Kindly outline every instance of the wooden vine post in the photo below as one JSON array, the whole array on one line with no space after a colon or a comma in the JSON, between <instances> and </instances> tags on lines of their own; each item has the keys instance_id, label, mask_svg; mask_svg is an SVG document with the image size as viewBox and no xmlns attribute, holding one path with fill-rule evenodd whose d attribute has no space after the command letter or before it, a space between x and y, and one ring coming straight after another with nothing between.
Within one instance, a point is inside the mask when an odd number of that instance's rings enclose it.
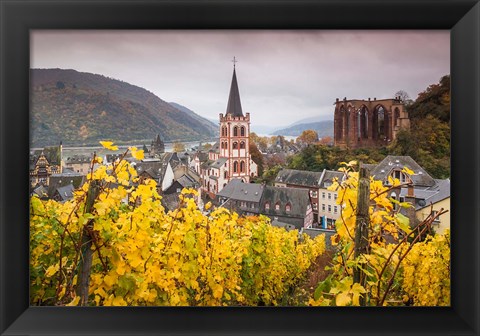
<instances>
[{"instance_id":1,"label":"wooden vine post","mask_svg":"<svg viewBox=\"0 0 480 336\"><path fill-rule=\"evenodd\" d=\"M83 228L81 244L81 255L80 266L78 276L78 280L77 295L80 297L79 306L86 306L88 302L89 283L92 264L93 254L92 246L93 242L93 221L91 218L84 226ZM85 213L92 213L94 203L100 192L100 186L98 181L93 180L90 185L87 193L87 197L85 207Z\"/></svg>"},{"instance_id":2,"label":"wooden vine post","mask_svg":"<svg viewBox=\"0 0 480 336\"><path fill-rule=\"evenodd\" d=\"M369 253L369 215L370 193L370 181L368 168L363 167L360 163L357 200L356 219L354 258L357 259L360 255ZM360 267L355 267L353 271L353 282L358 283L365 288L366 282L366 276ZM365 307L366 303L365 295L362 295L360 299L360 305Z\"/></svg>"}]
</instances>

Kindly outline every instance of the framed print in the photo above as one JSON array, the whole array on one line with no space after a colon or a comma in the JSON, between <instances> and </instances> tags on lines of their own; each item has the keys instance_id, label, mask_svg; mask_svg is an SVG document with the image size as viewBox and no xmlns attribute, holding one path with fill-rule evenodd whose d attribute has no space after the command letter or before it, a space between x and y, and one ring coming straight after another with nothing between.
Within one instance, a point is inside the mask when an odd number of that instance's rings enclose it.
<instances>
[{"instance_id":1,"label":"framed print","mask_svg":"<svg viewBox=\"0 0 480 336\"><path fill-rule=\"evenodd\" d=\"M479 325L479 178L480 6L477 1L387 1L383 2L315 1L129 1L43 1L1 0L1 77L0 262L0 331L2 335L87 334L292 334L345 334L479 335ZM264 126L281 127L280 119L294 124L295 103L308 111L310 98L329 90L328 85L314 90L312 84L296 87L296 98L266 102L254 92L273 80L272 91L281 91L282 72L295 83L299 77L289 62L290 58L309 65L300 71L305 81L322 67L304 54L318 53L332 62L329 70L324 68L323 75L346 90L363 78L363 86L379 77L394 77L392 81L410 77L419 78L440 64L449 74L440 83L416 91L441 87L451 92L443 102L451 110L442 132L432 120L424 122L425 137L443 134L446 138L451 127L449 179L441 180L451 186L451 288L447 306L404 307L412 298L397 298L398 306L383 307L386 296L377 298L376 307L353 307L273 306L270 294L249 301L236 283L229 286L217 279L201 284L208 289L208 295L187 296L200 285L190 281L180 296L169 297L153 308L141 304L155 301L148 295L159 295L153 284L144 288L142 299L134 302L121 298L145 278L122 278L126 289L117 296L99 290L95 298L101 307L80 307L75 305L88 299L88 291L72 291L68 299L54 300L70 289L59 287L36 296L30 280L32 259L48 256L49 247L43 244L33 254L29 243L32 233L45 240L44 221L38 220L38 232L28 227L34 207L29 201L33 185L59 202L77 194L65 184L54 190L42 189L48 174L39 167L31 168L31 147L39 147L35 164L47 157L45 147L61 141L60 150L72 152L75 137L84 139L80 146L101 143L104 148L95 149L94 163L111 162L114 172L116 156L109 157L105 149L117 149L107 126L116 120L102 121L124 108L134 115L130 121L151 122L135 111L162 103L141 87L129 92L137 97L127 104L117 99L132 85L107 77L120 77L107 66L97 66L95 78L69 70L43 68L67 67L71 59L88 69L88 61L96 56L125 70L127 80L149 89L160 79L135 73L151 60L145 54L158 54L157 61L169 64L154 68L171 76L163 92L184 82L200 97L208 95L208 90L229 91L228 97L214 96L205 110L220 108L220 114L204 115L214 122L189 115L183 106L173 103L160 119L167 127L142 130L127 128L135 136L121 144L130 152L138 186L162 172L160 193L179 195L186 182L196 185L195 178L176 174L167 161L161 169L164 151L189 152L179 141L166 144L163 137L194 142L200 152L202 146L190 125L202 123L202 135L211 134L208 168L197 153L190 163L199 176L198 188L205 197L202 216L213 216L210 203L242 208L248 216L258 208L272 221L288 229L317 227L329 231L336 221L323 214L320 202L309 208L312 198L320 199L322 190L296 191L288 202L288 183L280 178L274 186L251 183L260 175L248 143L255 126L241 101L251 95L265 115L259 116ZM350 148L390 143L411 121L402 108L408 97L399 91L390 99L368 98L348 99L337 89L331 109L332 145ZM64 115L39 124L52 108L49 99L65 110L74 107L79 115L101 101L102 108L92 108L95 117L81 125ZM211 62L228 56L229 75L224 86L208 66L188 67L186 60L195 56ZM143 259L132 250L109 254L109 259L129 259L128 268L155 262L157 257ZM223 246L229 246L220 258L238 258L232 251L248 248L230 239L232 233L221 235ZM96 245L100 240L94 231L83 231L76 245L77 258L88 258L80 238L88 235ZM300 141L274 144L294 152L308 148L306 132ZM95 261L102 274L93 281L109 284L110 274L101 256ZM92 94L84 83L102 80L108 88L100 95ZM120 194L117 199L133 209L149 203ZM69 160L72 186L75 174L94 167ZM39 268L41 273L82 282L49 266ZM321 31L322 48L312 49L306 40ZM352 286L351 297L335 298L337 306L358 300ZM52 129L66 129L73 123L79 132L58 136ZM301 219L288 222L302 202L306 199ZM71 90L85 101L66 106ZM412 196L408 187L400 193L390 195L394 200ZM362 31L362 50L349 32ZM355 54L367 70L361 73L349 54ZM156 220L160 222L176 221L178 213L172 213ZM242 58L250 55L263 65L256 68ZM236 183L246 183L238 200L234 196ZM417 64L406 62L409 52L423 59ZM325 202L323 212L337 213L337 206ZM205 246L213 246L213 234L206 230ZM255 80L245 89L242 71ZM135 63L122 63L134 48ZM402 43L398 31L404 41L418 40L399 52ZM96 188L92 183L83 193L86 200ZM158 200L154 188L142 198ZM403 171L392 177L408 183ZM184 281L185 275L170 278L174 284ZM140 248L141 235L129 238ZM379 40L390 40L391 48L380 46ZM171 231L166 230L164 239L171 244ZM210 256L209 272L213 272L213 249ZM194 307L172 307L183 302L184 306L195 301ZM78 220L88 223L91 217L79 215ZM258 41L251 36L257 32L264 34ZM74 42L77 49L60 48ZM163 186L163 181L171 175L172 183ZM60 168L48 167L55 173L62 170L62 158ZM120 207L111 216L122 217ZM290 114L279 111L291 105ZM198 84L201 76L210 84ZM287 214L283 217L276 212L281 208ZM444 173L439 167L435 181ZM232 265L228 272L241 272ZM158 33L165 39L150 39ZM343 65L333 60L345 57ZM67 249L62 239L60 253ZM124 274L116 264L115 274ZM137 44L140 35L147 43ZM242 53L231 56L228 49ZM123 183L115 174L117 187ZM285 242L288 238L286 234L277 240ZM343 109L352 108L353 117ZM275 76L262 71L267 67ZM288 275L280 281L290 282ZM267 283L261 290L268 292Z\"/></svg>"}]
</instances>

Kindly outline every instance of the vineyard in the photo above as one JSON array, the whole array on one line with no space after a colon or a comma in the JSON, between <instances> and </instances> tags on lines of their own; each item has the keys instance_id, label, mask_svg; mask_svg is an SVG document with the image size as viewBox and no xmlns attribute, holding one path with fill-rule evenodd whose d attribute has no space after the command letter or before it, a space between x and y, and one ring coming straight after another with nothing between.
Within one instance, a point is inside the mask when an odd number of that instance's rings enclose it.
<instances>
[{"instance_id":1,"label":"vineyard","mask_svg":"<svg viewBox=\"0 0 480 336\"><path fill-rule=\"evenodd\" d=\"M136 171L124 158L129 151L137 159L143 158L143 152L131 147L118 162L106 166L98 156L93 158L91 171L84 186L75 192L73 200L62 203L53 200L43 201L34 196L30 200L30 297L32 305L133 306L233 306L286 305L315 265L315 260L325 253L324 235L314 238L272 226L269 219L263 216L242 217L223 208L213 209L208 202L203 210L198 207L196 191L183 189L179 207L173 211L165 212L154 180L138 178ZM340 189L338 203L344 205L341 219L337 221L337 232L332 241L335 251L326 268L328 276L319 283L304 301L294 300L297 305L450 305L450 246L448 234L431 236L426 234L435 216L431 216L414 228L410 227L407 219L397 209L410 206L387 198L385 189L379 181L369 180L366 229L363 241L356 240L359 173L354 171L352 161L343 168L347 178L343 183L338 181L331 187ZM104 148L117 149L112 143L102 142ZM399 181L391 180L393 186L399 186ZM366 249L359 254L359 247Z\"/></svg>"}]
</instances>

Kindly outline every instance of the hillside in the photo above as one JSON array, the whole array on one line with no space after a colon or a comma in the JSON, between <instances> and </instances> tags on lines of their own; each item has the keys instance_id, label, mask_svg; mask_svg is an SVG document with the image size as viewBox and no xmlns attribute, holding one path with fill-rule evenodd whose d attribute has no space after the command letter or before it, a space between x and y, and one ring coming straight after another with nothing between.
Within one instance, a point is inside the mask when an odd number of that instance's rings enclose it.
<instances>
[{"instance_id":1,"label":"hillside","mask_svg":"<svg viewBox=\"0 0 480 336\"><path fill-rule=\"evenodd\" d=\"M315 122L298 124L273 132L272 135L295 136L299 136L303 131L308 130L315 130L320 138L328 136L333 137L333 133L334 129L333 120L327 120L325 121Z\"/></svg>"},{"instance_id":2,"label":"hillside","mask_svg":"<svg viewBox=\"0 0 480 336\"><path fill-rule=\"evenodd\" d=\"M206 127L208 129L214 134L218 135L219 132L218 121L215 123L208 119L200 116L191 110L184 106L174 102L169 102L169 104L173 106L175 108L186 113L195 119L202 125Z\"/></svg>"},{"instance_id":3,"label":"hillside","mask_svg":"<svg viewBox=\"0 0 480 336\"><path fill-rule=\"evenodd\" d=\"M73 70L51 69L31 69L31 147L38 147L55 144L61 141L66 145L89 145L98 144L99 140L109 139L119 143L141 143L149 141L159 134L167 141L181 140L185 141L209 138L215 135L210 125L199 122L200 116L194 116L176 108L143 88L100 75L80 72Z\"/></svg>"}]
</instances>

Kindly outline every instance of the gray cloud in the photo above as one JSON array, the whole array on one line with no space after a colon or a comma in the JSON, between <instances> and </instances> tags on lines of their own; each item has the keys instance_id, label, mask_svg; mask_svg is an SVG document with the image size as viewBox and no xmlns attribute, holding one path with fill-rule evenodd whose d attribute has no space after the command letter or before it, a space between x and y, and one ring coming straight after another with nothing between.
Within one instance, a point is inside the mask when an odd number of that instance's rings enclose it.
<instances>
[{"instance_id":1,"label":"gray cloud","mask_svg":"<svg viewBox=\"0 0 480 336\"><path fill-rule=\"evenodd\" d=\"M232 56L238 58L237 74L244 111L251 112L252 124L284 126L304 118L319 115L332 119L334 98L388 98L401 89L406 91L413 99L429 85L438 82L441 76L450 73L450 31L49 31L40 30L31 32L31 68L65 68L100 74L125 81L145 88L166 101L175 101L208 118L217 118L219 113L225 112L232 72Z\"/></svg>"}]
</instances>

